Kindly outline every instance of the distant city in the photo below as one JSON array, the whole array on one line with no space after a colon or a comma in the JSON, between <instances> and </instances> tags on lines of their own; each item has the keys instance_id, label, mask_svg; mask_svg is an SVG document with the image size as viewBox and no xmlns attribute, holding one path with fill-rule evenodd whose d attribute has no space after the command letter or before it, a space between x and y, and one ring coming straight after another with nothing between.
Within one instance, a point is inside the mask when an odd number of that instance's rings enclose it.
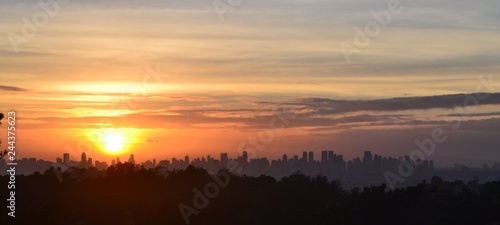
<instances>
[{"instance_id":1,"label":"distant city","mask_svg":"<svg viewBox=\"0 0 500 225\"><path fill-rule=\"evenodd\" d=\"M206 169L209 173L214 173L224 168L228 168L231 163L237 164L242 171L238 171L239 175L256 176L264 175L271 176L277 179L299 172L309 176L323 176L331 180L339 180L345 188L361 187L380 184L386 182L385 172L391 172L397 174L403 162L407 162L411 165L415 165L409 176L405 179L404 186L417 184L423 180L429 180L433 176L439 176L446 180L454 180L486 182L500 179L500 164L496 163L490 166L485 164L482 168L472 168L462 165L458 165L450 169L435 169L433 160L413 161L408 155L396 158L373 155L371 151L365 151L363 157L357 157L347 161L340 155L335 154L334 151L322 151L319 159L315 158L314 151L303 152L301 157L294 155L290 157L285 153L282 158L271 160L264 158L249 158L249 154L245 151L235 159L229 158L228 153L221 153L219 159L210 156L192 159L187 155L182 159L173 158L169 160L148 160L138 164L133 153L125 162L118 157L112 160L111 165L106 162L87 158L86 153L82 153L80 161L70 160L70 154L65 152L61 158L56 158L55 162L40 160L33 158L24 158L17 160L18 166L18 174L28 175L35 173L42 173L51 167L60 168L64 171L69 168L94 168L99 171L104 170L119 163L129 163L145 169L161 168L169 171L186 169L189 165ZM6 167L6 160L0 159L0 168ZM6 174L2 170L2 175Z\"/></svg>"}]
</instances>

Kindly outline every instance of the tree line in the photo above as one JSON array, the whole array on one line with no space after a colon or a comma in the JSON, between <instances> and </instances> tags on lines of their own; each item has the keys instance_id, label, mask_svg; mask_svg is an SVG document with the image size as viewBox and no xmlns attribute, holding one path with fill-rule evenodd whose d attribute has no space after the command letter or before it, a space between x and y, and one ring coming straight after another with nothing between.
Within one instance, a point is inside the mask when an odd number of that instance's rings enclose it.
<instances>
[{"instance_id":1,"label":"tree line","mask_svg":"<svg viewBox=\"0 0 500 225\"><path fill-rule=\"evenodd\" d=\"M205 170L191 166L184 170L169 171L159 168L147 170L128 163L121 163L104 170L73 168L63 171L58 168L51 168L43 173L17 177L16 218L8 218L5 206L0 207L0 224L101 225L125 225L186 224L186 214L190 224L216 225L223 224L254 225L278 224L359 225L375 224L392 225L434 225L442 224L465 225L481 225L500 224L500 181L480 184L473 181L466 183L459 181L447 182L438 177L411 187L388 190L386 185L373 186L346 190L336 181L328 181L324 176L310 177L299 172L278 180L268 176L251 177L232 174L227 170L222 172L229 174L227 186L219 189L216 196L203 196L210 202L207 204L198 198L196 204L203 204L203 208L196 208L193 204L196 189L203 192L208 183L214 182L214 177ZM179 206L183 204L197 211L188 210L183 213ZM0 184L8 183L8 176L2 176ZM1 188L2 196L8 196L5 188ZM209 191L215 192L213 187Z\"/></svg>"}]
</instances>

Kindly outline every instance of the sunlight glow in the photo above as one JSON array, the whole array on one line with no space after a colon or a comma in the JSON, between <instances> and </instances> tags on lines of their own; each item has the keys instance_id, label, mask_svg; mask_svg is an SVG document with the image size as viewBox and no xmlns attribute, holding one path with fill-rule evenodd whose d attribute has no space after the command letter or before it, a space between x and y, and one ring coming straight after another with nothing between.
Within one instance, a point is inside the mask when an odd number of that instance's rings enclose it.
<instances>
[{"instance_id":1,"label":"sunlight glow","mask_svg":"<svg viewBox=\"0 0 500 225\"><path fill-rule=\"evenodd\" d=\"M121 152L124 148L124 139L122 135L116 132L112 132L107 134L106 135L104 138L104 146L107 153L112 154L117 154Z\"/></svg>"}]
</instances>

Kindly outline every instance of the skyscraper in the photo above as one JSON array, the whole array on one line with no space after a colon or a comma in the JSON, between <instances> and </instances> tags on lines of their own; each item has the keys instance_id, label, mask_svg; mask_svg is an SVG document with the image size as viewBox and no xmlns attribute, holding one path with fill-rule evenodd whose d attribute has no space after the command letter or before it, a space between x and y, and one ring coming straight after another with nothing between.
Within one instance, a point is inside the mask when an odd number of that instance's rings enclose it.
<instances>
[{"instance_id":1,"label":"skyscraper","mask_svg":"<svg viewBox=\"0 0 500 225\"><path fill-rule=\"evenodd\" d=\"M315 161L314 160L314 154L311 150L309 153L309 157L308 161L311 162Z\"/></svg>"},{"instance_id":2,"label":"skyscraper","mask_svg":"<svg viewBox=\"0 0 500 225\"><path fill-rule=\"evenodd\" d=\"M81 163L82 165L86 165L87 163L87 159L86 154L84 151L81 156Z\"/></svg>"},{"instance_id":3,"label":"skyscraper","mask_svg":"<svg viewBox=\"0 0 500 225\"><path fill-rule=\"evenodd\" d=\"M135 158L134 154L131 154L129 159L128 162L135 165Z\"/></svg>"},{"instance_id":4,"label":"skyscraper","mask_svg":"<svg viewBox=\"0 0 500 225\"><path fill-rule=\"evenodd\" d=\"M81 160L79 166L80 167L84 168L88 167L86 154L84 151L81 155Z\"/></svg>"},{"instance_id":5,"label":"skyscraper","mask_svg":"<svg viewBox=\"0 0 500 225\"><path fill-rule=\"evenodd\" d=\"M321 154L321 160L322 162L326 162L328 158L327 157L327 151L322 151Z\"/></svg>"},{"instance_id":6,"label":"skyscraper","mask_svg":"<svg viewBox=\"0 0 500 225\"><path fill-rule=\"evenodd\" d=\"M188 155L186 155L184 160L185 162L185 163L189 164L190 163L190 159Z\"/></svg>"},{"instance_id":7,"label":"skyscraper","mask_svg":"<svg viewBox=\"0 0 500 225\"><path fill-rule=\"evenodd\" d=\"M373 158L371 151L364 151L363 163L372 163L370 162L374 159Z\"/></svg>"},{"instance_id":8,"label":"skyscraper","mask_svg":"<svg viewBox=\"0 0 500 225\"><path fill-rule=\"evenodd\" d=\"M69 164L70 160L70 156L69 153L64 153L63 156L63 163L65 164Z\"/></svg>"},{"instance_id":9,"label":"skyscraper","mask_svg":"<svg viewBox=\"0 0 500 225\"><path fill-rule=\"evenodd\" d=\"M364 151L364 155L362 161L362 167L367 170L369 170L373 169L373 156L371 152L372 151Z\"/></svg>"},{"instance_id":10,"label":"skyscraper","mask_svg":"<svg viewBox=\"0 0 500 225\"><path fill-rule=\"evenodd\" d=\"M225 164L226 166L229 160L228 155L227 153L221 153L221 158L220 156L221 161L221 165L225 166Z\"/></svg>"},{"instance_id":11,"label":"skyscraper","mask_svg":"<svg viewBox=\"0 0 500 225\"><path fill-rule=\"evenodd\" d=\"M330 161L334 161L335 160L335 156L334 151L328 151L328 160Z\"/></svg>"},{"instance_id":12,"label":"skyscraper","mask_svg":"<svg viewBox=\"0 0 500 225\"><path fill-rule=\"evenodd\" d=\"M248 152L247 151L243 151L242 156L244 162L248 162Z\"/></svg>"},{"instance_id":13,"label":"skyscraper","mask_svg":"<svg viewBox=\"0 0 500 225\"><path fill-rule=\"evenodd\" d=\"M304 151L302 157L302 159L301 160L305 162L307 162L307 153L308 152Z\"/></svg>"}]
</instances>

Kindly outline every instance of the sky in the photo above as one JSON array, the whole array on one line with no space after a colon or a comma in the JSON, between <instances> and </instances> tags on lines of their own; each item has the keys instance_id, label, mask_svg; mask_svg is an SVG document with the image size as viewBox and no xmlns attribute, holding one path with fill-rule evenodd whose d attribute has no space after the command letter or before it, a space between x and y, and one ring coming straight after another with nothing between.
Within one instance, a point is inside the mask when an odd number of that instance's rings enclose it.
<instances>
[{"instance_id":1,"label":"sky","mask_svg":"<svg viewBox=\"0 0 500 225\"><path fill-rule=\"evenodd\" d=\"M245 148L254 157L278 158L283 154L300 155L302 151L315 151L318 159L320 150L332 150L348 159L361 155L366 149L381 155L400 156L419 148L415 141L431 138L434 129L443 129L447 137L428 158L436 161L436 165L448 166L459 163L479 166L485 163L500 162L500 94L499 60L500 56L500 1L443 0L439 1L380 0L360 1L335 0L213 1L132 0L88 1L74 0L2 0L0 6L0 112L16 111L18 157L34 157L52 161L69 152L74 160L84 151L95 160L108 161L115 157L127 158L133 152L138 160L180 158L187 154L194 158L210 154L218 159L220 151L236 158ZM106 136L116 132L125 139L121 152L113 153L106 149ZM6 140L7 124L4 118L0 138ZM269 129L273 120L276 125L284 129Z\"/></svg>"}]
</instances>

